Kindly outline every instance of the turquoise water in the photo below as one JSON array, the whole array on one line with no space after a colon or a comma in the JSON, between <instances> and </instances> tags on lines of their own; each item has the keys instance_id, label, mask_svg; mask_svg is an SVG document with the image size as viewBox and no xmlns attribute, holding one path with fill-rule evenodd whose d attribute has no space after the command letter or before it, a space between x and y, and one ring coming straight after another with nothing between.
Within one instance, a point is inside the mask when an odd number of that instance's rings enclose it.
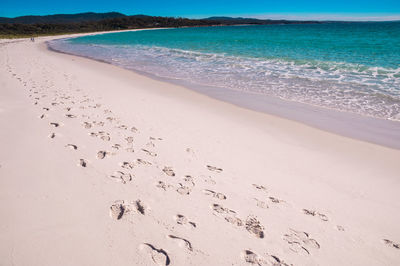
<instances>
[{"instance_id":1,"label":"turquoise water","mask_svg":"<svg viewBox=\"0 0 400 266\"><path fill-rule=\"evenodd\" d=\"M152 30L95 35L57 41L50 43L53 48L67 52L99 59L127 68L141 71L161 77L186 81L195 85L204 85L237 90L246 93L259 93L294 101L382 118L400 120L400 22L380 22L378 23L337 23L306 25L277 25L253 26L210 27Z\"/></svg>"}]
</instances>

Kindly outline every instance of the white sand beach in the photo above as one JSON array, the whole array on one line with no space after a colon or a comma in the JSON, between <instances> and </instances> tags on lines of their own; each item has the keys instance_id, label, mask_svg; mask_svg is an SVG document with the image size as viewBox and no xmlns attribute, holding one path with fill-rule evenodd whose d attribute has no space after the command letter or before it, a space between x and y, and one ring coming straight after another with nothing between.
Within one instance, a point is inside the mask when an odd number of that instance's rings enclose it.
<instances>
[{"instance_id":1,"label":"white sand beach","mask_svg":"<svg viewBox=\"0 0 400 266\"><path fill-rule=\"evenodd\" d=\"M158 81L112 65L48 50L45 42L58 37L42 37L31 43L28 39L0 42L0 265L333 265L400 265L400 259L400 150L385 147L337 135L278 117L249 110L216 100L180 86Z\"/></svg>"}]
</instances>

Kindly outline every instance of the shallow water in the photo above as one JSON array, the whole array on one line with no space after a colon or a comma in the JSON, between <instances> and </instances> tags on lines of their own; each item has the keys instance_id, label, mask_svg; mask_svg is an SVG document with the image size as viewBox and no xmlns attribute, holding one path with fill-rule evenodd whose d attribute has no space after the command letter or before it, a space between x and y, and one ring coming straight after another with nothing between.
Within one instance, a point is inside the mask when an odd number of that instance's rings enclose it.
<instances>
[{"instance_id":1,"label":"shallow water","mask_svg":"<svg viewBox=\"0 0 400 266\"><path fill-rule=\"evenodd\" d=\"M153 30L104 34L52 41L49 46L58 50L101 60L130 69L139 71L160 77L182 81L187 84L211 86L220 89L222 94L226 88L245 93L250 92L265 96L274 96L282 99L385 119L400 120L400 22L378 22L376 23L337 23L306 25L277 25L255 26L209 27Z\"/></svg>"}]
</instances>

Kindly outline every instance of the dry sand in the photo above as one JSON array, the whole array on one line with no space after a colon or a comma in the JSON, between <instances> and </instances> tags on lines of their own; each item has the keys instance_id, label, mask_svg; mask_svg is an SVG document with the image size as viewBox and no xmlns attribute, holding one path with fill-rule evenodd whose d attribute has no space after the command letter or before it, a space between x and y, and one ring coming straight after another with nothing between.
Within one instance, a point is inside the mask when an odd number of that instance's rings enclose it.
<instances>
[{"instance_id":1,"label":"dry sand","mask_svg":"<svg viewBox=\"0 0 400 266\"><path fill-rule=\"evenodd\" d=\"M157 81L111 65L47 50L44 41L52 38L39 38L35 43L25 40L0 43L0 265L300 265L400 265L400 202L398 198L400 187L400 151L332 134L291 121L237 107L177 86Z\"/></svg>"}]
</instances>

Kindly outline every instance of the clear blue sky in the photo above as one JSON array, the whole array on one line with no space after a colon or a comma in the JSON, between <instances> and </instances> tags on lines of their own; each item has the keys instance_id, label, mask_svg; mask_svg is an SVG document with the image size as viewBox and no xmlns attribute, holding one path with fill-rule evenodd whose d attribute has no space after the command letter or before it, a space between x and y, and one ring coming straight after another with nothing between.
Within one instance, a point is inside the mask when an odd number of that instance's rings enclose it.
<instances>
[{"instance_id":1,"label":"clear blue sky","mask_svg":"<svg viewBox=\"0 0 400 266\"><path fill-rule=\"evenodd\" d=\"M128 15L139 14L166 16L177 16L195 18L218 15L255 17L264 18L268 17L273 18L298 18L302 19L313 18L342 18L346 19L357 18L384 18L400 19L400 0L286 0L282 1L276 0L161 0L106 0L21 0L0 0L0 16L12 17L24 15L41 15L61 13L75 13L91 11L96 12L103 12L114 11L121 12Z\"/></svg>"}]
</instances>

